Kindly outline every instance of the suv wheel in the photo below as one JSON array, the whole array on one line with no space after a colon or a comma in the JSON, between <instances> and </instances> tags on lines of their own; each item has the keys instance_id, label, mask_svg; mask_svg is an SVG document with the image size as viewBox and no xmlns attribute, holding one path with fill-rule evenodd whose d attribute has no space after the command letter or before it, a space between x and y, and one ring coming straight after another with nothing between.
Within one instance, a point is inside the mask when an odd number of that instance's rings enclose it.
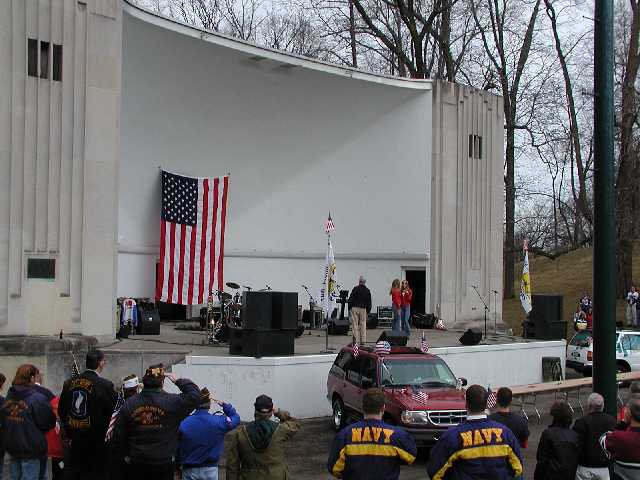
<instances>
[{"instance_id":1,"label":"suv wheel","mask_svg":"<svg viewBox=\"0 0 640 480\"><path fill-rule=\"evenodd\" d=\"M336 431L338 431L344 427L346 423L345 420L345 416L344 405L342 401L338 396L333 401L332 407L333 411L333 426Z\"/></svg>"}]
</instances>

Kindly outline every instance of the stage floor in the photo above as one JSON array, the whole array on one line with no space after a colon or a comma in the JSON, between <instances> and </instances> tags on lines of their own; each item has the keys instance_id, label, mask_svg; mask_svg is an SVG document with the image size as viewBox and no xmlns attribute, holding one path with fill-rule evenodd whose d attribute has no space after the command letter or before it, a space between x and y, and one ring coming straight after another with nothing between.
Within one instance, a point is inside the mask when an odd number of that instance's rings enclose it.
<instances>
[{"instance_id":1,"label":"stage floor","mask_svg":"<svg viewBox=\"0 0 640 480\"><path fill-rule=\"evenodd\" d=\"M229 356L227 345L207 345L207 332L176 330L180 323L166 323L162 322L160 335L139 335L102 345L104 350L131 351L177 352L195 355L206 355ZM316 354L325 350L325 330L305 330L304 334L295 340L295 355L303 355ZM431 347L442 347L461 346L458 340L463 332L456 330L440 331L427 328L425 335ZM487 340L480 343L493 344L508 344L516 342L527 342L536 340L524 340L520 337L501 335L495 335L489 332ZM347 335L328 336L328 346L336 350L352 341L351 333ZM413 329L407 345L419 347L423 329ZM374 329L367 332L368 341L375 342L384 329Z\"/></svg>"}]
</instances>

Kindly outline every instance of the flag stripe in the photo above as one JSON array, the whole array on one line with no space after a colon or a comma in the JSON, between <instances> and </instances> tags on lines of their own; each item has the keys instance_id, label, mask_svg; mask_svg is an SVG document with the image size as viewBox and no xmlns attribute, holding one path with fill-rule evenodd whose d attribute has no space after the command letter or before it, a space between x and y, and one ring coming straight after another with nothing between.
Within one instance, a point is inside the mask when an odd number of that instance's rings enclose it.
<instances>
[{"instance_id":1,"label":"flag stripe","mask_svg":"<svg viewBox=\"0 0 640 480\"><path fill-rule=\"evenodd\" d=\"M198 304L202 304L204 301L204 282L206 242L208 221L207 220L208 217L209 183L208 179L204 179L202 184L203 190L202 198L203 204L203 212L201 218L201 230L199 264L200 269L199 272L199 279Z\"/></svg>"},{"instance_id":2,"label":"flag stripe","mask_svg":"<svg viewBox=\"0 0 640 480\"><path fill-rule=\"evenodd\" d=\"M186 232L187 226L184 224L181 225L180 240L180 250L178 268L178 273L177 294L178 304L182 304L183 302L184 271L185 257L185 248Z\"/></svg>"},{"instance_id":3,"label":"flag stripe","mask_svg":"<svg viewBox=\"0 0 640 480\"><path fill-rule=\"evenodd\" d=\"M187 300L189 304L194 304L196 297L194 297L194 270L196 249L195 248L196 244L196 240L197 228L191 228L191 238L189 252L190 256L189 260L189 266L188 295Z\"/></svg>"},{"instance_id":4,"label":"flag stripe","mask_svg":"<svg viewBox=\"0 0 640 480\"><path fill-rule=\"evenodd\" d=\"M168 303L172 303L173 297L174 280L175 248L175 239L176 223L170 223L170 258L169 267L168 290L168 294L167 299Z\"/></svg>"},{"instance_id":5,"label":"flag stripe","mask_svg":"<svg viewBox=\"0 0 640 480\"><path fill-rule=\"evenodd\" d=\"M166 222L163 220L161 220L160 225L160 253L159 264L157 269L158 275L156 289L156 300L160 300L162 297L162 287L164 283L165 270L165 234Z\"/></svg>"},{"instance_id":6,"label":"flag stripe","mask_svg":"<svg viewBox=\"0 0 640 480\"><path fill-rule=\"evenodd\" d=\"M216 240L216 230L217 224L218 206L219 179L215 178L214 181L213 197L212 232L210 244L210 252L209 264L210 266L209 271L210 275L209 280L209 291L214 289L213 283L214 279L214 268L216 260L215 252Z\"/></svg>"},{"instance_id":7,"label":"flag stripe","mask_svg":"<svg viewBox=\"0 0 640 480\"><path fill-rule=\"evenodd\" d=\"M222 197L222 203L221 218L219 248L220 252L224 251L224 240L226 224L227 195L228 177L224 177L223 182L224 187ZM222 290L223 280L223 256L218 253L218 284L220 289Z\"/></svg>"}]
</instances>

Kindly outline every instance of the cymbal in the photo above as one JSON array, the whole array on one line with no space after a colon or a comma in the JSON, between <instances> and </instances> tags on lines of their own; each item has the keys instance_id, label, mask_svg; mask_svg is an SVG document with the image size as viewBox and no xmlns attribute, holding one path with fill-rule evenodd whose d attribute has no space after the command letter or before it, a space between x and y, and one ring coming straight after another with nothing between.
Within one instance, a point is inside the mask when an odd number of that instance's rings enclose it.
<instances>
[{"instance_id":1,"label":"cymbal","mask_svg":"<svg viewBox=\"0 0 640 480\"><path fill-rule=\"evenodd\" d=\"M232 295L226 292L220 292L220 295L223 300L228 300L232 299Z\"/></svg>"},{"instance_id":2,"label":"cymbal","mask_svg":"<svg viewBox=\"0 0 640 480\"><path fill-rule=\"evenodd\" d=\"M234 282L228 282L227 281L226 286L232 289L239 289L240 287L240 285Z\"/></svg>"}]
</instances>

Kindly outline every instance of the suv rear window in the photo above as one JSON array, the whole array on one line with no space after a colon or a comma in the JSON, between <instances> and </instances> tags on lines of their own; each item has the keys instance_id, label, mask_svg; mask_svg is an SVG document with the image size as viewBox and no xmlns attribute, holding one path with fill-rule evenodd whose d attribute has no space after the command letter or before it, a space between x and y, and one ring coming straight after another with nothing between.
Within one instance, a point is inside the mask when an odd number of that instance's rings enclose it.
<instances>
[{"instance_id":1,"label":"suv rear window","mask_svg":"<svg viewBox=\"0 0 640 480\"><path fill-rule=\"evenodd\" d=\"M588 333L584 332L579 332L571 339L570 344L570 345L580 347L589 347L589 340L590 336Z\"/></svg>"}]
</instances>

